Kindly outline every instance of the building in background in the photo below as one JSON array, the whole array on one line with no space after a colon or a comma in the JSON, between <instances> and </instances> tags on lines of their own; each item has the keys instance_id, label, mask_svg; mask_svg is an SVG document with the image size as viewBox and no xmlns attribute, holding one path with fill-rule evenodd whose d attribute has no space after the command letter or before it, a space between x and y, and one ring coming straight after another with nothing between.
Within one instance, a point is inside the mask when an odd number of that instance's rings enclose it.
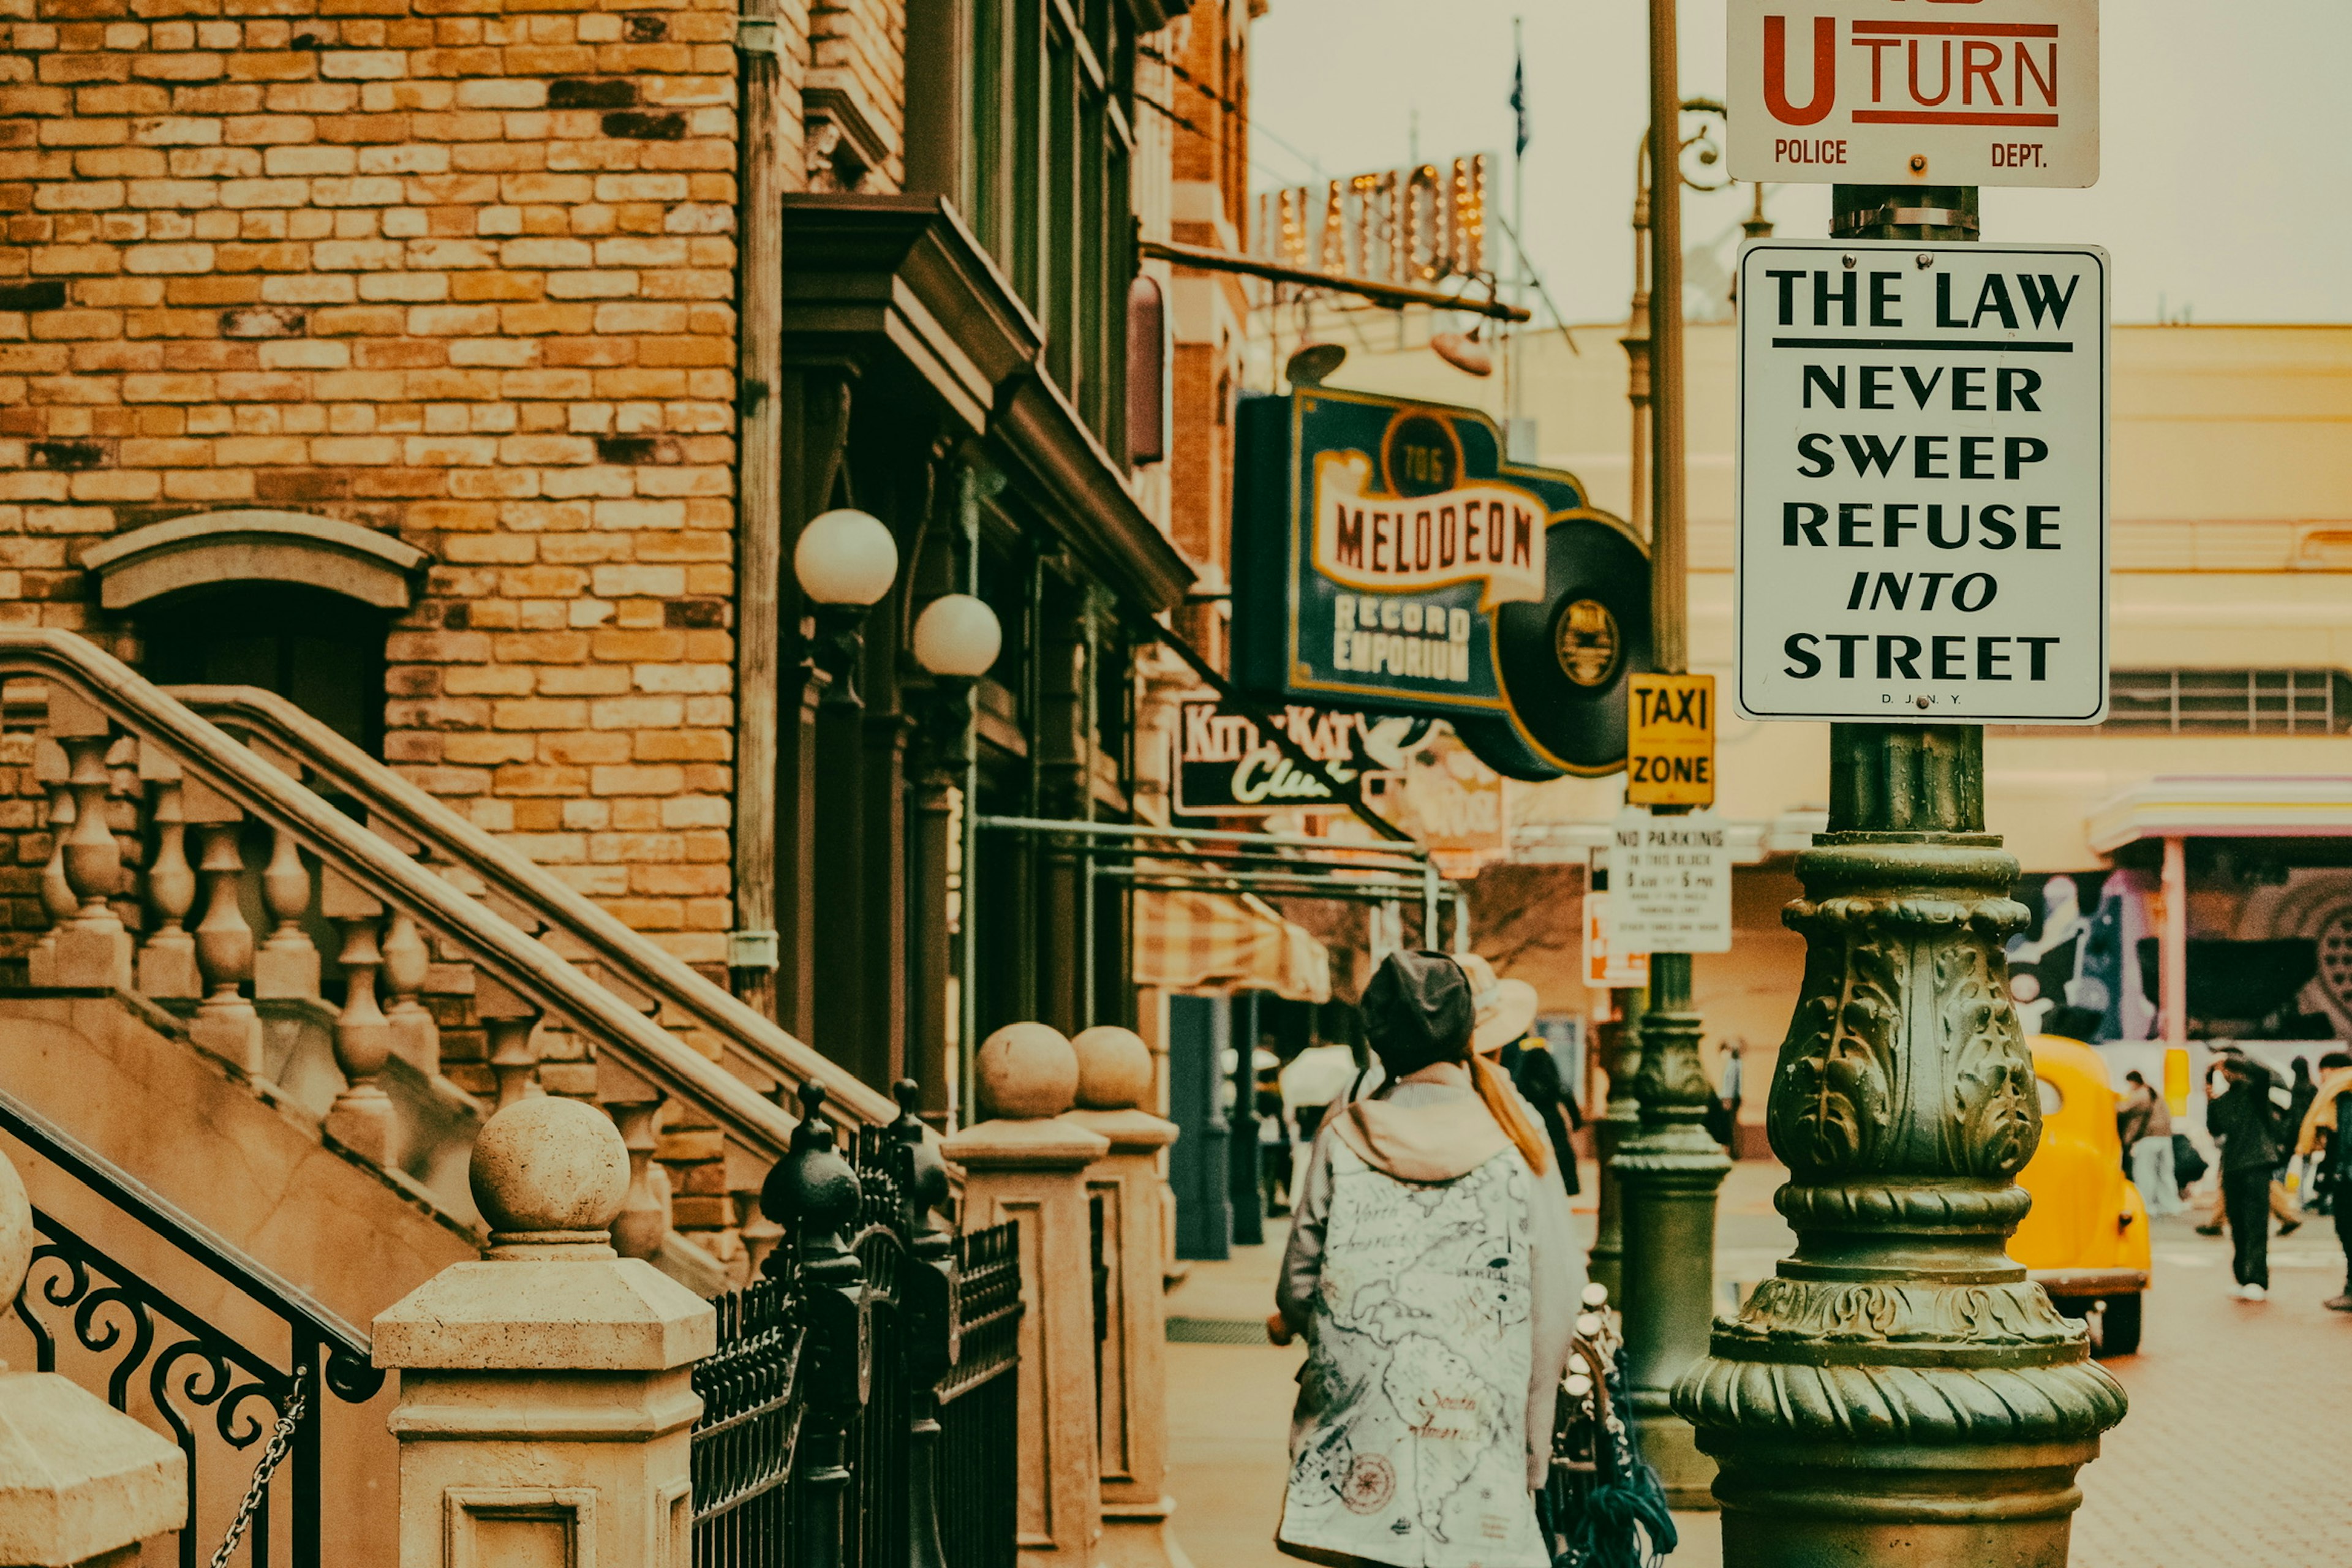
<instances>
[{"instance_id":1,"label":"building in background","mask_svg":"<svg viewBox=\"0 0 2352 1568\"><path fill-rule=\"evenodd\" d=\"M934 1114L954 1102L958 1035L1033 1016L1066 1027L1128 1014L1126 901L1105 900L1091 944L1073 931L1072 861L1031 835L965 832L974 817L1123 818L1139 809L1134 660L1171 614L1213 639L1214 614L1186 594L1222 573L1231 397L1246 318L1234 284L1139 261L1139 238L1238 243L1250 0L852 0L817 7L653 5L625 12L425 5L16 27L17 72L0 83L0 188L13 211L0 252L0 590L13 619L81 631L164 682L253 683L291 699L879 1085L911 1072ZM794 550L809 519L845 507L881 519L898 559L853 657L802 587ZM1003 650L965 706L913 658L910 628L929 600L976 593L1001 621ZM959 990L958 908L974 926L977 984Z\"/></svg>"}]
</instances>

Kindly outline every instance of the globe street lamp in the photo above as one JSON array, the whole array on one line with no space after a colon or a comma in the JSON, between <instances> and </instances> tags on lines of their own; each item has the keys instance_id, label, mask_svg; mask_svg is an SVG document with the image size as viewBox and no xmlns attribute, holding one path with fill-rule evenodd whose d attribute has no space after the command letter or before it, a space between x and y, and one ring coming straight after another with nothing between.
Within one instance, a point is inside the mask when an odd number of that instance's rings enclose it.
<instances>
[{"instance_id":1,"label":"globe street lamp","mask_svg":"<svg viewBox=\"0 0 2352 1568\"><path fill-rule=\"evenodd\" d=\"M898 551L890 531L879 519L863 511L843 509L822 512L803 528L793 551L794 577L814 608L817 625L813 651L815 662L830 679L823 700L826 706L862 707L855 679L862 650L861 625L867 611L888 592L898 573Z\"/></svg>"},{"instance_id":2,"label":"globe street lamp","mask_svg":"<svg viewBox=\"0 0 2352 1568\"><path fill-rule=\"evenodd\" d=\"M912 651L919 665L936 678L958 680L973 680L992 667L1002 648L1002 627L997 615L982 599L968 594L950 594L931 601L918 616L912 634Z\"/></svg>"}]
</instances>

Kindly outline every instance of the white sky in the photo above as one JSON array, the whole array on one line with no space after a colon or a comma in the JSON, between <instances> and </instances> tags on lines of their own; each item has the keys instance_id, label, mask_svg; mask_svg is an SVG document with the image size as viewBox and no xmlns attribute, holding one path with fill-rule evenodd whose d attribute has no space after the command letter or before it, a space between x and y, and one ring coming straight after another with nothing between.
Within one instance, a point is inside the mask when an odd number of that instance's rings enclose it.
<instances>
[{"instance_id":1,"label":"white sky","mask_svg":"<svg viewBox=\"0 0 2352 1568\"><path fill-rule=\"evenodd\" d=\"M2103 181L2090 191L1986 191L1986 234L2006 239L2100 243L2114 253L2117 321L2144 321L2189 313L2196 321L2352 321L2352 96L2342 77L2352 52L2352 4L2346 0L2105 0ZM1436 161L1479 150L1499 154L1492 194L1508 217L1512 16L1524 15L1533 138L1526 165L1528 251L1570 321L1622 321L1631 283L1629 221L1635 153L1646 120L1646 5L1639 0L1275 0L1253 31L1253 184L1265 189L1406 163L1416 109L1421 156ZM1723 96L1724 0L1680 0L1683 96ZM1686 203L1686 245L1712 248L1726 272L1751 196L1745 186ZM1826 233L1828 186L1772 187L1767 207L1785 236ZM1693 313L1707 313L1708 265L1693 258Z\"/></svg>"}]
</instances>

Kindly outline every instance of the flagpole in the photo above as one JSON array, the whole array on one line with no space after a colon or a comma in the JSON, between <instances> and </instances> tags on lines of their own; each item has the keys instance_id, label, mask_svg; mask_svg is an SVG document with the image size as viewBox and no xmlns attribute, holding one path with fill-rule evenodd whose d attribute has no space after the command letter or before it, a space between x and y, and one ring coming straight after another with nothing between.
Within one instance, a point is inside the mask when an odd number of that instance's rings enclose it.
<instances>
[{"instance_id":1,"label":"flagpole","mask_svg":"<svg viewBox=\"0 0 2352 1568\"><path fill-rule=\"evenodd\" d=\"M1515 118L1512 237L1515 260L1511 303L1524 310L1528 264L1525 253L1524 155L1529 139L1523 46L1523 17L1513 17L1515 66L1512 98ZM1533 460L1534 454L1511 451L1511 443L1516 439L1523 405L1521 335L1515 325L1505 329L1509 333L1506 353L1507 401L1506 458Z\"/></svg>"}]
</instances>

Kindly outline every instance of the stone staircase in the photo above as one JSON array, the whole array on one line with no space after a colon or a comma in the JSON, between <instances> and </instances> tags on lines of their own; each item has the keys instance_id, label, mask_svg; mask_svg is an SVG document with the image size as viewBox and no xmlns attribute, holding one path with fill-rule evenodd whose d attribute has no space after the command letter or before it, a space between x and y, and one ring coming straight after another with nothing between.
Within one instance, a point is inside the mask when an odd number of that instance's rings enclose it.
<instances>
[{"instance_id":1,"label":"stone staircase","mask_svg":"<svg viewBox=\"0 0 2352 1568\"><path fill-rule=\"evenodd\" d=\"M475 1258L488 1237L467 1176L476 1133L497 1110L543 1094L593 1103L611 1117L629 1153L630 1180L613 1242L707 1298L744 1284L782 1232L761 1216L756 1195L797 1125L783 1107L805 1083L824 1086L835 1121L880 1126L899 1110L565 884L277 697L239 688L163 691L86 640L58 631L0 630L0 839L14 837L10 953L0 948L1 1090L345 1321L362 1325L452 1264ZM1 1137L37 1204L229 1334L263 1347L284 1330L24 1148ZM320 1474L390 1562L395 1535L388 1392L326 1415ZM233 1512L253 1450L200 1469L194 1516L206 1530ZM57 1364L104 1393L107 1353L60 1342ZM0 1357L30 1366L38 1353L12 1314L0 1313ZM164 1394L131 1389L128 1407L160 1430L172 1427Z\"/></svg>"},{"instance_id":2,"label":"stone staircase","mask_svg":"<svg viewBox=\"0 0 2352 1568\"><path fill-rule=\"evenodd\" d=\"M754 1197L795 1123L782 1106L803 1082L822 1083L836 1117L880 1126L898 1109L594 903L281 699L245 688L157 689L87 641L60 631L0 630L0 681L6 691L0 762L17 782L0 823L14 830L20 882L12 925L35 938L23 958L25 984L0 997L0 1089L55 1087L34 1100L92 1137L61 1062L100 1040L136 1040L151 1063L176 1054L267 1110L279 1126L369 1174L385 1202L422 1212L454 1237L480 1234L465 1173L475 1131L492 1111L527 1095L555 1094L603 1105L631 1150L632 1181L614 1243L706 1295L744 1282L775 1237ZM161 1143L184 1141L182 1107L165 1097L140 1104L135 1125ZM226 1146L216 1160L193 1157L158 1189L184 1204L208 1167L237 1158Z\"/></svg>"}]
</instances>

